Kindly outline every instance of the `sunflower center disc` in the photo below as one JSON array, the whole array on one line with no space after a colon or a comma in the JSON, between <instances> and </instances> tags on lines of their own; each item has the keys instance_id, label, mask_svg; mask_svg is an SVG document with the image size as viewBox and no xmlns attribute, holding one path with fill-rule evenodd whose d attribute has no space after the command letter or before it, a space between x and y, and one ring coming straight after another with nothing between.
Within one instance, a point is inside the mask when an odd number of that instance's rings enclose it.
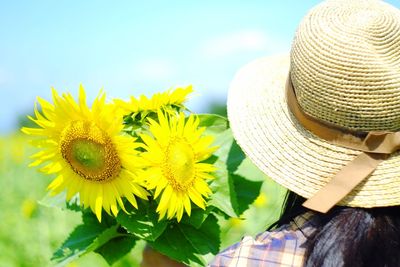
<instances>
[{"instance_id":1,"label":"sunflower center disc","mask_svg":"<svg viewBox=\"0 0 400 267\"><path fill-rule=\"evenodd\" d=\"M103 168L105 162L105 158L104 147L96 143L90 141L84 140L76 140L72 144L72 151L73 159L84 168L88 170L95 171Z\"/></svg>"},{"instance_id":2,"label":"sunflower center disc","mask_svg":"<svg viewBox=\"0 0 400 267\"><path fill-rule=\"evenodd\" d=\"M195 162L194 155L192 148L185 142L179 141L170 143L166 155L167 159L166 160L168 172L173 184L176 183L175 187L182 189L188 184L192 181L194 174L194 166Z\"/></svg>"},{"instance_id":3,"label":"sunflower center disc","mask_svg":"<svg viewBox=\"0 0 400 267\"><path fill-rule=\"evenodd\" d=\"M93 181L102 182L108 181L113 179L119 174L121 167L121 163L116 150L109 136L101 129L93 123L85 121L73 121L64 129L61 135L61 153L63 157L69 164L73 171L85 179Z\"/></svg>"}]
</instances>

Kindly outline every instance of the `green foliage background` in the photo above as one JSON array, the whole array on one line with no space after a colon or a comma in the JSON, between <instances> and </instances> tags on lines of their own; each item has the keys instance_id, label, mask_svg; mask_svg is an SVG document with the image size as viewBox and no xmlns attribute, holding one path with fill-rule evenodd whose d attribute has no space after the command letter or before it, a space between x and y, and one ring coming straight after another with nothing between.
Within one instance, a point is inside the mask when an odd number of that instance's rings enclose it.
<instances>
[{"instance_id":1,"label":"green foliage background","mask_svg":"<svg viewBox=\"0 0 400 267\"><path fill-rule=\"evenodd\" d=\"M0 201L0 266L52 266L56 264L50 261L53 254L63 243L73 229L82 222L81 213L68 210L63 210L41 205L37 202L46 195L46 187L52 179L52 177L40 174L36 169L27 167L30 161L29 157L35 150L29 146L27 137L17 133L7 136L0 137L0 186L2 190ZM262 181L261 193L259 198L252 203L248 203L250 208L242 214L240 218L222 221L221 235L222 239L220 250L240 240L243 235L256 235L277 219L285 192L284 189L266 177L246 159L238 167L233 180L236 186L241 187L241 176L249 178L256 184ZM132 251L111 266L139 266L141 259L141 254L145 245L144 241L138 241ZM68 267L89 266L109 266L106 260L95 252L91 252L67 264ZM211 112L226 114L224 108L216 105L210 108ZM242 195L241 199L246 199L246 195ZM128 239L121 242L130 242ZM250 183L242 183L248 186Z\"/></svg>"}]
</instances>

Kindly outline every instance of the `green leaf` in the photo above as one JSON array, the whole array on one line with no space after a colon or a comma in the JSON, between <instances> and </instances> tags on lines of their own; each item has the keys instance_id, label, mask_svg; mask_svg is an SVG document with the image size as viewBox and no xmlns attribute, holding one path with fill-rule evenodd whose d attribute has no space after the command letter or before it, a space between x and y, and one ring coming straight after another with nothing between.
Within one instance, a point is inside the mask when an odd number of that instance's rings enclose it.
<instances>
[{"instance_id":1,"label":"green leaf","mask_svg":"<svg viewBox=\"0 0 400 267\"><path fill-rule=\"evenodd\" d=\"M260 171L246 159L245 155L234 139L231 131L228 127L228 123L226 118L217 115L209 114L199 115L201 126L206 126L208 133L213 134L216 138L213 144L220 147L214 154L214 164L218 170L214 174L216 179L212 181L210 187L213 192L208 204L217 208L230 217L236 217L243 213L256 198L259 194L262 183L260 177L264 177ZM253 182L250 180L257 180ZM252 177L249 179L246 177Z\"/></svg>"},{"instance_id":2,"label":"green leaf","mask_svg":"<svg viewBox=\"0 0 400 267\"><path fill-rule=\"evenodd\" d=\"M226 165L227 160L228 160L231 149L232 146L234 141L232 133L230 129L226 129L215 136L216 138L213 144L219 147L215 153L213 154L218 157L220 161L224 162ZM234 158L232 154L230 157L232 158L231 160Z\"/></svg>"},{"instance_id":3,"label":"green leaf","mask_svg":"<svg viewBox=\"0 0 400 267\"><path fill-rule=\"evenodd\" d=\"M235 172L235 174L239 175L247 179L247 180L256 181L261 181L263 182L269 179L259 168L254 165L249 158L245 158Z\"/></svg>"},{"instance_id":4,"label":"green leaf","mask_svg":"<svg viewBox=\"0 0 400 267\"><path fill-rule=\"evenodd\" d=\"M233 136L229 127L227 119L221 116L213 114L201 114L203 115L198 115L200 119L200 126L207 127L205 133L208 134L214 135L216 139L213 144L219 147L217 151L213 154L217 159L214 164L218 170L213 175L217 178L212 181L210 188L214 193L212 194L208 204L216 207L230 217L236 217L237 215L231 203L231 194L229 184L229 174L228 170L235 170L240 163L243 157L240 149L234 141Z\"/></svg>"},{"instance_id":5,"label":"green leaf","mask_svg":"<svg viewBox=\"0 0 400 267\"><path fill-rule=\"evenodd\" d=\"M226 165L218 166L222 164L216 164L218 169L214 174L216 178L213 181L210 186L213 193L210 198L207 205L213 206L217 208L230 217L237 217L237 215L231 201L231 193L230 191L232 187L229 186L229 177L228 173L226 169Z\"/></svg>"},{"instance_id":6,"label":"green leaf","mask_svg":"<svg viewBox=\"0 0 400 267\"><path fill-rule=\"evenodd\" d=\"M158 215L155 211L156 209L155 204L142 203L142 204L138 210L133 208L129 210L129 214L123 213L121 212L117 217L117 222L129 232L138 238L150 241L154 241L163 233L167 226L167 221L163 220L158 222Z\"/></svg>"},{"instance_id":7,"label":"green leaf","mask_svg":"<svg viewBox=\"0 0 400 267\"><path fill-rule=\"evenodd\" d=\"M74 196L68 203L66 200L66 194L67 193L63 192L54 196L53 196L49 193L46 194L42 199L38 201L39 204L46 207L55 208L53 207L59 208L64 210L67 209L75 211L80 211L82 210L80 206L79 205L79 198L78 196Z\"/></svg>"},{"instance_id":8,"label":"green leaf","mask_svg":"<svg viewBox=\"0 0 400 267\"><path fill-rule=\"evenodd\" d=\"M217 168L217 170L214 174L217 178L211 183L210 187L214 193L212 195L208 204L216 207L230 217L236 217L243 213L258 196L263 182L266 176L248 159L234 140L230 130L226 130L218 136L217 141L220 145L220 149L215 153L218 159L214 164Z\"/></svg>"},{"instance_id":9,"label":"green leaf","mask_svg":"<svg viewBox=\"0 0 400 267\"><path fill-rule=\"evenodd\" d=\"M133 123L133 121L132 117L133 113L131 113L123 116L123 120L124 124L128 125L129 124Z\"/></svg>"},{"instance_id":10,"label":"green leaf","mask_svg":"<svg viewBox=\"0 0 400 267\"><path fill-rule=\"evenodd\" d=\"M199 122L199 127L206 127L205 135L206 134L217 134L222 132L229 128L228 120L226 118L219 115L213 114L198 114Z\"/></svg>"},{"instance_id":11,"label":"green leaf","mask_svg":"<svg viewBox=\"0 0 400 267\"><path fill-rule=\"evenodd\" d=\"M102 223L98 223L96 216L88 211L83 214L83 224L75 228L75 229L61 247L61 248L56 251L51 260L57 261L59 266L63 266L68 263L87 253L94 251L98 252L100 254L111 264L116 261L130 251L135 243L134 238L130 236L115 223L115 219L104 214Z\"/></svg>"},{"instance_id":12,"label":"green leaf","mask_svg":"<svg viewBox=\"0 0 400 267\"><path fill-rule=\"evenodd\" d=\"M88 249L95 240L106 228L102 225L98 223L96 224L84 224L80 225L75 228L67 239L57 251L53 254L52 259L60 263L61 266L71 261L88 252Z\"/></svg>"},{"instance_id":13,"label":"green leaf","mask_svg":"<svg viewBox=\"0 0 400 267\"><path fill-rule=\"evenodd\" d=\"M110 241L106 243L102 246L96 249L95 252L99 253L108 263L110 265L114 264L116 262L130 252L135 245L136 244L136 240L134 237L130 236L120 236L110 240Z\"/></svg>"},{"instance_id":14,"label":"green leaf","mask_svg":"<svg viewBox=\"0 0 400 267\"><path fill-rule=\"evenodd\" d=\"M237 217L238 215L235 210L233 206L236 199L235 197L232 204L231 196L231 191L233 187L230 185L230 181L227 162L228 162L229 157L231 162L231 169L235 169L235 164L237 165L241 156L237 157L230 153L230 151L235 151L236 148L232 149L234 145L233 137L230 129L228 129L218 135L214 143L220 147L214 154L219 158L214 164L217 169L214 173L215 178L211 183L210 187L213 193L210 198L208 205L214 206L223 212L230 217Z\"/></svg>"},{"instance_id":15,"label":"green leaf","mask_svg":"<svg viewBox=\"0 0 400 267\"><path fill-rule=\"evenodd\" d=\"M216 217L210 214L199 229L194 228L193 226L182 223L178 223L170 225L170 228L166 231L154 242L149 242L149 244L152 248L173 259L191 266L196 265L205 266L207 262L205 258L210 253L214 255L219 252L220 242L220 230Z\"/></svg>"},{"instance_id":16,"label":"green leaf","mask_svg":"<svg viewBox=\"0 0 400 267\"><path fill-rule=\"evenodd\" d=\"M100 233L93 241L87 249L87 250L92 251L93 251L102 246L112 239L119 236L122 236L122 234L117 231L119 226L118 225L114 225Z\"/></svg>"},{"instance_id":17,"label":"green leaf","mask_svg":"<svg viewBox=\"0 0 400 267\"><path fill-rule=\"evenodd\" d=\"M232 174L231 173L230 178L232 187L231 192L231 198L234 204L235 203L234 207L237 214L239 215L249 208L249 205L253 203L255 199L259 196L261 187L264 182L258 181L250 181L238 175Z\"/></svg>"},{"instance_id":18,"label":"green leaf","mask_svg":"<svg viewBox=\"0 0 400 267\"><path fill-rule=\"evenodd\" d=\"M190 242L185 238L179 226L180 225L171 225L169 229L154 242L147 242L151 247L156 250L172 259L176 260L183 263L188 264L191 262L196 262L202 265L203 261L196 253Z\"/></svg>"},{"instance_id":19,"label":"green leaf","mask_svg":"<svg viewBox=\"0 0 400 267\"><path fill-rule=\"evenodd\" d=\"M209 206L205 209L207 210L204 210L197 208L192 209L191 214L190 216L184 215L181 221L181 223L187 224L191 225L197 229L199 229L212 211L213 211L214 207L210 206Z\"/></svg>"},{"instance_id":20,"label":"green leaf","mask_svg":"<svg viewBox=\"0 0 400 267\"><path fill-rule=\"evenodd\" d=\"M245 154L237 144L233 138L232 139L232 143L230 147L226 164L227 164L228 171L232 173L235 172L245 158Z\"/></svg>"},{"instance_id":21,"label":"green leaf","mask_svg":"<svg viewBox=\"0 0 400 267\"><path fill-rule=\"evenodd\" d=\"M95 215L90 212L83 212L82 219L83 223L75 228L71 233L67 239L57 251L53 254L52 259L57 262L62 266L83 255L94 250L103 245L113 238L123 235L117 231L118 227L113 219L109 218L105 214L103 217L103 222L99 223Z\"/></svg>"},{"instance_id":22,"label":"green leaf","mask_svg":"<svg viewBox=\"0 0 400 267\"><path fill-rule=\"evenodd\" d=\"M220 246L220 242L219 238L220 230L217 219L214 215L210 215L203 223L200 228L196 229L190 225L182 224L178 224L182 230L182 232L189 241L200 255L205 255L209 253L214 255L218 253Z\"/></svg>"}]
</instances>

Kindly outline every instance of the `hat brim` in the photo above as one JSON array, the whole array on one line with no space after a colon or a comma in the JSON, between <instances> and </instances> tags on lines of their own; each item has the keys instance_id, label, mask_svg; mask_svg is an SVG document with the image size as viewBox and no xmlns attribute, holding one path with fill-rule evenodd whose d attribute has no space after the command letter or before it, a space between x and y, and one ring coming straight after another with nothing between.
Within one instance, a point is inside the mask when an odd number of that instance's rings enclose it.
<instances>
[{"instance_id":1,"label":"hat brim","mask_svg":"<svg viewBox=\"0 0 400 267\"><path fill-rule=\"evenodd\" d=\"M332 179L337 172L362 152L330 144L303 128L288 109L285 96L285 85L289 72L289 55L284 55L262 58L243 67L236 75L230 86L228 97L228 116L235 139L246 154L258 168L275 181L292 191L306 198L311 197ZM348 195L337 204L340 205L358 207L374 207L400 205L400 154L396 152L378 166L374 173L360 184Z\"/></svg>"}]
</instances>

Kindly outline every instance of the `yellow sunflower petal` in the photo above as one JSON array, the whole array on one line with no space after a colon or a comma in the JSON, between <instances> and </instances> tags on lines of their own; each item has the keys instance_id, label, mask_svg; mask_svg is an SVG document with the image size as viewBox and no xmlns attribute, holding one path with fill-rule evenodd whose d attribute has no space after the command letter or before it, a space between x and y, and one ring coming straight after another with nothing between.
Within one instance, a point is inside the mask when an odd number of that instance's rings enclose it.
<instances>
[{"instance_id":1,"label":"yellow sunflower petal","mask_svg":"<svg viewBox=\"0 0 400 267\"><path fill-rule=\"evenodd\" d=\"M49 189L47 190L53 190L60 186L63 182L64 180L64 176L62 175L57 176L50 184L49 184L47 188Z\"/></svg>"},{"instance_id":2,"label":"yellow sunflower petal","mask_svg":"<svg viewBox=\"0 0 400 267\"><path fill-rule=\"evenodd\" d=\"M176 213L177 221L180 222L183 216L183 210L184 212L183 204L183 200L178 197L178 201L176 203L177 207L176 208Z\"/></svg>"},{"instance_id":3,"label":"yellow sunflower petal","mask_svg":"<svg viewBox=\"0 0 400 267\"><path fill-rule=\"evenodd\" d=\"M173 192L172 187L168 186L167 186L164 191L159 202L159 204L156 211L159 212L167 211L168 210L168 206Z\"/></svg>"},{"instance_id":4,"label":"yellow sunflower petal","mask_svg":"<svg viewBox=\"0 0 400 267\"><path fill-rule=\"evenodd\" d=\"M191 188L190 188L188 193L191 200L199 207L203 209L205 209L204 199L202 197L197 191Z\"/></svg>"},{"instance_id":5,"label":"yellow sunflower petal","mask_svg":"<svg viewBox=\"0 0 400 267\"><path fill-rule=\"evenodd\" d=\"M156 188L154 195L155 198L159 198L158 197L162 191L162 190L166 189L165 188L168 184L168 180L162 177L158 182Z\"/></svg>"},{"instance_id":6,"label":"yellow sunflower petal","mask_svg":"<svg viewBox=\"0 0 400 267\"><path fill-rule=\"evenodd\" d=\"M185 210L189 217L191 214L191 204L190 199L188 195L184 195L183 199L183 203L184 207Z\"/></svg>"},{"instance_id":7,"label":"yellow sunflower petal","mask_svg":"<svg viewBox=\"0 0 400 267\"><path fill-rule=\"evenodd\" d=\"M169 219L173 218L176 213L178 204L178 199L176 195L176 192L172 192L171 195L171 197L169 201L169 205L167 213L168 220Z\"/></svg>"},{"instance_id":8,"label":"yellow sunflower petal","mask_svg":"<svg viewBox=\"0 0 400 267\"><path fill-rule=\"evenodd\" d=\"M103 186L97 186L97 192L95 202L95 213L99 221L100 223L101 221L102 214L103 200Z\"/></svg>"},{"instance_id":9,"label":"yellow sunflower petal","mask_svg":"<svg viewBox=\"0 0 400 267\"><path fill-rule=\"evenodd\" d=\"M183 103L187 100L189 94L193 92L193 89L191 85L184 88L177 88L173 90L168 90L164 92L160 93L155 93L150 99L142 94L139 98L131 97L129 102L121 100L114 100L115 104L127 114L129 113L144 112L156 112L159 110L163 110L167 113L171 113L171 114L175 111L174 107L183 107Z\"/></svg>"}]
</instances>

